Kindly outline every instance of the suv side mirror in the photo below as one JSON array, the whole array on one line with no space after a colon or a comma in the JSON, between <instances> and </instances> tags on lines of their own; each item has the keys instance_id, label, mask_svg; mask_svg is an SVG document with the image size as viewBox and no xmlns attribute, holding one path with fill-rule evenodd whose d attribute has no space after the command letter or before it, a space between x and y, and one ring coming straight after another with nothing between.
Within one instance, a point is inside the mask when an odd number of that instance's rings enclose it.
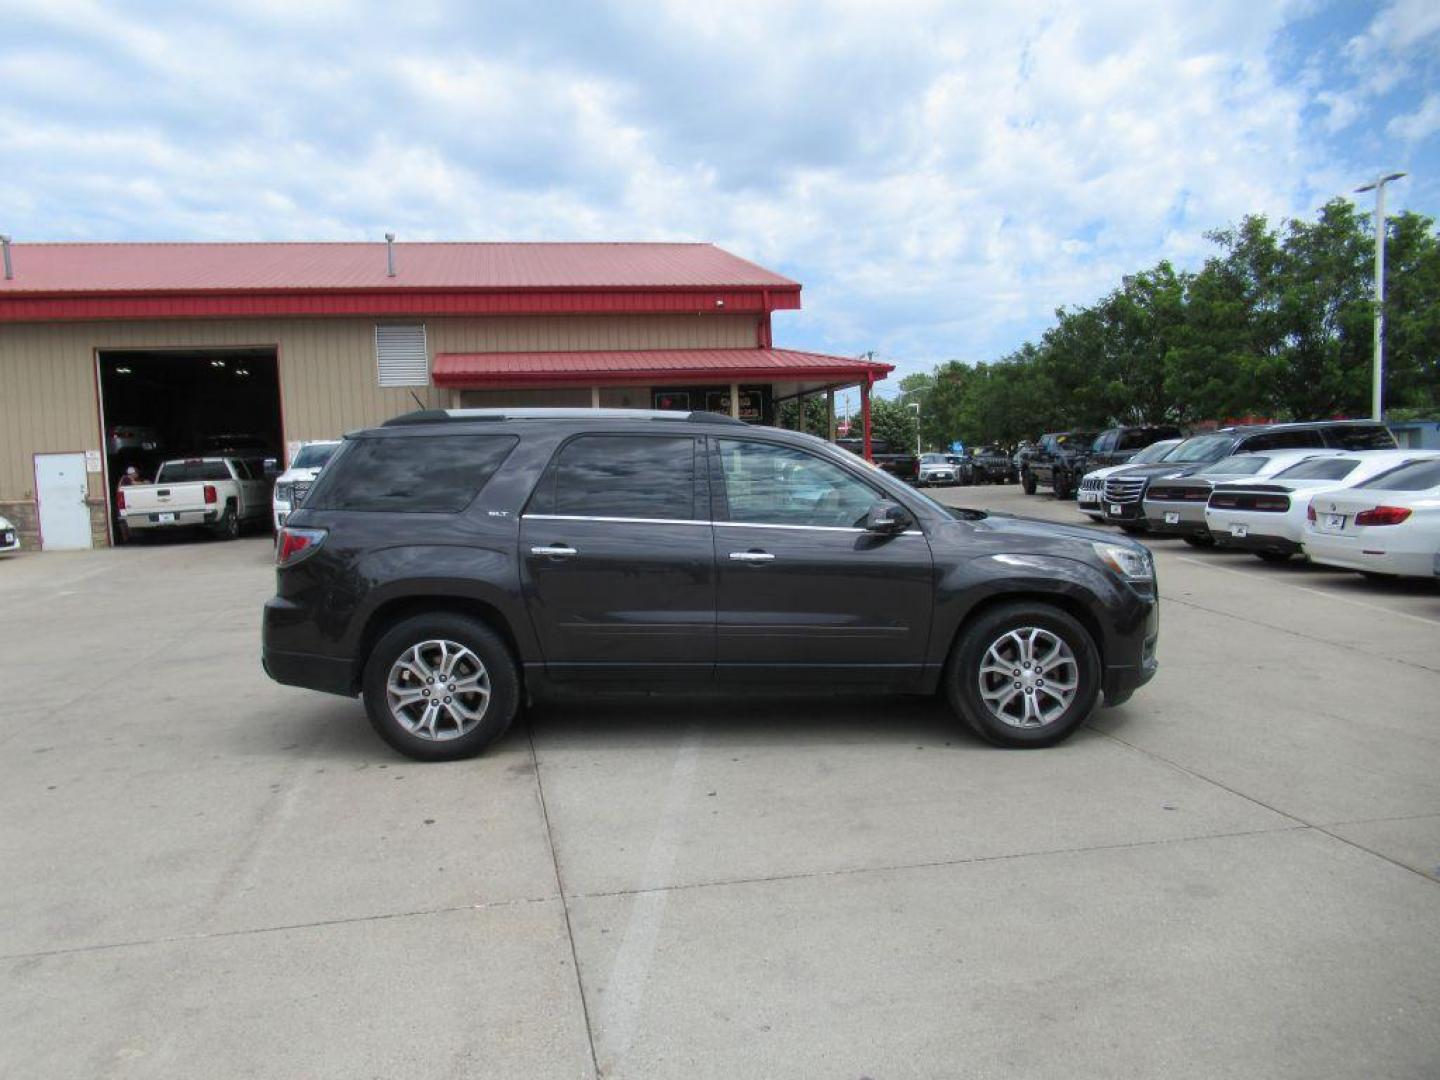
<instances>
[{"instance_id":1,"label":"suv side mirror","mask_svg":"<svg viewBox=\"0 0 1440 1080\"><path fill-rule=\"evenodd\" d=\"M907 510L897 503L887 500L881 500L873 504L867 512L863 528L869 532L888 535L902 532L913 523L913 519Z\"/></svg>"}]
</instances>

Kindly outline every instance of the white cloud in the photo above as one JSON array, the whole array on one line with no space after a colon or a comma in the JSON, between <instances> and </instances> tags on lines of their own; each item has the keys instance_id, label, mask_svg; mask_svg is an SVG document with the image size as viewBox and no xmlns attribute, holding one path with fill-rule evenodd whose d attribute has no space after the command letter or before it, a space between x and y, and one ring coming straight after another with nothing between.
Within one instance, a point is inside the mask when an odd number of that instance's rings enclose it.
<instances>
[{"instance_id":1,"label":"white cloud","mask_svg":"<svg viewBox=\"0 0 1440 1080\"><path fill-rule=\"evenodd\" d=\"M1414 143L1426 138L1440 130L1440 94L1430 94L1424 100L1418 109L1412 113L1394 117L1387 125L1387 132L1392 135L1407 142Z\"/></svg>"},{"instance_id":2,"label":"white cloud","mask_svg":"<svg viewBox=\"0 0 1440 1080\"><path fill-rule=\"evenodd\" d=\"M0 57L0 153L12 182L0 190L0 218L17 236L40 238L372 238L391 227L408 239L710 239L804 281L806 310L777 323L778 340L851 354L872 348L913 365L953 356L982 360L1008 350L1046 321L1055 307L1090 300L1125 273L1165 257L1193 263L1207 250L1200 233L1249 212L1304 213L1346 179L1307 139L1301 115L1317 102L1337 130L1354 119L1355 100L1281 78L1270 53L1289 11L1236 0L1200 4L1108 0L1079 7L1028 0L1002 5L739 2L720 9L674 0L657 5L446 4L228 4L220 9L48 0L17 6ZM1400 4L1380 16L1361 49L1412 47L1428 33L1423 5Z\"/></svg>"}]
</instances>

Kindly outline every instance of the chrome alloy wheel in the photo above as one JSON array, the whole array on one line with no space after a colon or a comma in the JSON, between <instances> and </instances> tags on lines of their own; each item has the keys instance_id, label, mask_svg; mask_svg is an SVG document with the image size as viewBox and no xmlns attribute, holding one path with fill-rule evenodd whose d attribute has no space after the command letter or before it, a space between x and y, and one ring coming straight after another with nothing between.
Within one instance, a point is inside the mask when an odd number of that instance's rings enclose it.
<instances>
[{"instance_id":1,"label":"chrome alloy wheel","mask_svg":"<svg viewBox=\"0 0 1440 1080\"><path fill-rule=\"evenodd\" d=\"M407 732L419 738L437 741L455 740L473 730L485 715L491 696L490 678L484 664L470 648L452 641L428 640L408 648L392 665L386 681L386 698L391 715Z\"/></svg>"},{"instance_id":2,"label":"chrome alloy wheel","mask_svg":"<svg viewBox=\"0 0 1440 1080\"><path fill-rule=\"evenodd\" d=\"M1022 627L1007 632L991 644L984 654L978 677L981 699L993 717L1010 726L1020 728L1039 728L1057 720L1075 699L1079 689L1079 667L1069 644L1052 631L1035 627Z\"/></svg>"}]
</instances>

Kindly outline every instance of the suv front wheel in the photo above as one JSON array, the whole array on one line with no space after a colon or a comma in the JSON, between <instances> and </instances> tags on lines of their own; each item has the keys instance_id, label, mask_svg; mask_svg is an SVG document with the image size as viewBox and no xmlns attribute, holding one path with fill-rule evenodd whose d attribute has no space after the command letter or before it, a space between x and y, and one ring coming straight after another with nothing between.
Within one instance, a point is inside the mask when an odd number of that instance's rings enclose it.
<instances>
[{"instance_id":1,"label":"suv front wheel","mask_svg":"<svg viewBox=\"0 0 1440 1080\"><path fill-rule=\"evenodd\" d=\"M383 739L400 752L418 760L452 760L475 755L506 733L518 709L519 683L516 665L503 641L485 623L462 615L438 613L407 618L386 631L371 650L362 681L364 703L371 723Z\"/></svg>"},{"instance_id":2,"label":"suv front wheel","mask_svg":"<svg viewBox=\"0 0 1440 1080\"><path fill-rule=\"evenodd\" d=\"M1088 631L1068 613L1047 604L1027 601L1007 604L985 612L960 633L944 678L950 706L982 737L998 745L1019 748L1036 748L1056 744L1072 733L1092 712L1100 691L1101 666L1098 650Z\"/></svg>"}]
</instances>

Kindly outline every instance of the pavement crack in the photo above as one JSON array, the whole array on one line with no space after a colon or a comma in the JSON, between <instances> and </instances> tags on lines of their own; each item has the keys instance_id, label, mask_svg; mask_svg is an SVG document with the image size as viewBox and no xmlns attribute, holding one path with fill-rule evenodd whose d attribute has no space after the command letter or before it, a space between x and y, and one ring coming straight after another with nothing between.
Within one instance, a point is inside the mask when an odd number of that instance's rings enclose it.
<instances>
[{"instance_id":1,"label":"pavement crack","mask_svg":"<svg viewBox=\"0 0 1440 1080\"><path fill-rule=\"evenodd\" d=\"M553 834L553 829L545 797L542 776L534 739L533 713L527 720L527 739L530 751L532 768L546 833L546 839L553 866L557 891L562 909L585 1029L592 1068L592 1074L598 1080L601 1075L594 1031L578 955L570 910L563 883L563 878Z\"/></svg>"},{"instance_id":2,"label":"pavement crack","mask_svg":"<svg viewBox=\"0 0 1440 1080\"><path fill-rule=\"evenodd\" d=\"M171 944L197 942L412 918L434 917L454 913L501 909L526 905L558 902L559 896L517 898L461 905L451 905L432 908L325 919L313 921L200 933L169 935L156 937L14 953L0 954L0 962L24 960Z\"/></svg>"},{"instance_id":3,"label":"pavement crack","mask_svg":"<svg viewBox=\"0 0 1440 1080\"><path fill-rule=\"evenodd\" d=\"M713 888L856 876L1006 862L1035 858L1154 847L1192 842L1249 837L1307 830L1310 826L1302 824L1270 828L1135 841L1121 842L998 854L890 864L867 867L849 867L791 873L714 880L645 888L608 890L569 894L568 899L584 900L629 897L654 893L664 893Z\"/></svg>"}]
</instances>

